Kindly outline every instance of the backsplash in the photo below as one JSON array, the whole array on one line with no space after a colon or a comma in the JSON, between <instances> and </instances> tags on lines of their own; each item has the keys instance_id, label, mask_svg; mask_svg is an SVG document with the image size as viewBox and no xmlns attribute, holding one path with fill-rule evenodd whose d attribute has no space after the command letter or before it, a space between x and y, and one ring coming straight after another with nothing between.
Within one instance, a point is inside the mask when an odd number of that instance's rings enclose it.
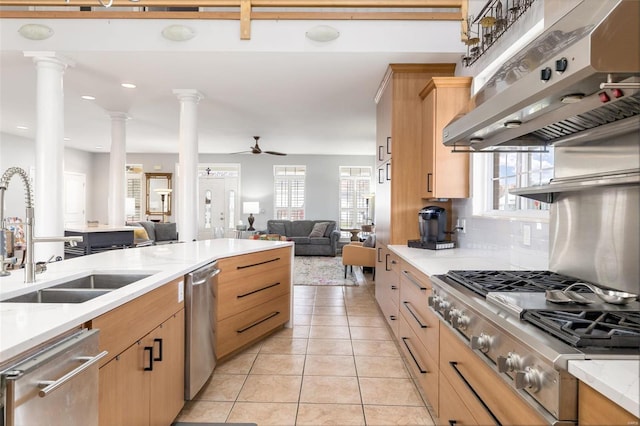
<instances>
[{"instance_id":1,"label":"backsplash","mask_svg":"<svg viewBox=\"0 0 640 426\"><path fill-rule=\"evenodd\" d=\"M457 199L452 201L452 217L454 225L456 219L465 220L466 233L457 233L458 247L464 248L485 250L495 252L495 256L503 256L508 258L511 265L517 268L533 270L548 270L549 260L549 223L525 219L514 219L473 216L471 199Z\"/></svg>"}]
</instances>

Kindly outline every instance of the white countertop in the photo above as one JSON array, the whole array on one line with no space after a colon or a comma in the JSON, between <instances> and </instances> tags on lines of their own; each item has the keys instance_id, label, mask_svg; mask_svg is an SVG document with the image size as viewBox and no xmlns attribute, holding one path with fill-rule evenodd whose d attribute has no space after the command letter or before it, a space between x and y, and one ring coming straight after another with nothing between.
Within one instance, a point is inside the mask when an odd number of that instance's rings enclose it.
<instances>
[{"instance_id":1,"label":"white countertop","mask_svg":"<svg viewBox=\"0 0 640 426\"><path fill-rule=\"evenodd\" d=\"M568 372L611 400L636 416L640 418L640 360L620 360L616 361L602 360L569 360Z\"/></svg>"},{"instance_id":2,"label":"white countertop","mask_svg":"<svg viewBox=\"0 0 640 426\"><path fill-rule=\"evenodd\" d=\"M151 272L151 276L86 302L75 304L0 303L0 364L35 346L59 335L89 320L129 301L216 259L293 245L289 242L234 239L214 239L193 242L143 247L109 251L48 264L46 273L37 275L35 284L24 284L24 270L13 270L10 276L0 278L0 300L8 298L49 286L94 272Z\"/></svg>"},{"instance_id":3,"label":"white countertop","mask_svg":"<svg viewBox=\"0 0 640 426\"><path fill-rule=\"evenodd\" d=\"M640 382L638 378L640 371L640 360L569 360L569 373L581 380L622 407L639 417L640 410L640 400L639 396ZM397 254L410 264L429 276L439 274L443 274L450 270L499 270L518 269L509 264L506 257L496 255L494 251L467 249L430 250L411 248L399 245L390 245L390 250Z\"/></svg>"},{"instance_id":4,"label":"white countertop","mask_svg":"<svg viewBox=\"0 0 640 426\"><path fill-rule=\"evenodd\" d=\"M133 226L119 226L103 225L99 225L94 227L90 227L82 224L76 224L65 227L65 231L77 232L84 233L109 232L122 231L132 231L137 228Z\"/></svg>"}]
</instances>

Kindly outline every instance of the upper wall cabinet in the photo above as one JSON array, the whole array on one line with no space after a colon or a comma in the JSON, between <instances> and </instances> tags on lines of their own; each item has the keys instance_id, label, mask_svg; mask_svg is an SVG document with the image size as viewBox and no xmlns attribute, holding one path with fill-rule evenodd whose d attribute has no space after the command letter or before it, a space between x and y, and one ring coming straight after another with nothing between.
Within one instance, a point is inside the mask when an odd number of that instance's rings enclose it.
<instances>
[{"instance_id":1,"label":"upper wall cabinet","mask_svg":"<svg viewBox=\"0 0 640 426\"><path fill-rule=\"evenodd\" d=\"M442 198L469 198L469 153L452 153L451 148L443 145L442 137L444 128L468 103L472 78L468 77L433 77L419 94L422 101L422 144L423 150L422 161L421 194L423 199Z\"/></svg>"}]
</instances>

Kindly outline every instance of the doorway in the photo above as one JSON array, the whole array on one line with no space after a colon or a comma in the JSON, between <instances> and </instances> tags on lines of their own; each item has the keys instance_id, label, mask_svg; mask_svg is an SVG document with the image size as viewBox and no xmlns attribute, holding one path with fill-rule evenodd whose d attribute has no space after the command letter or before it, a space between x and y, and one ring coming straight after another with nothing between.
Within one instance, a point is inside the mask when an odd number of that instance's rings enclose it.
<instances>
[{"instance_id":1,"label":"doorway","mask_svg":"<svg viewBox=\"0 0 640 426\"><path fill-rule=\"evenodd\" d=\"M238 219L239 198L238 193L240 168L240 164L199 164L198 183L198 240L227 237L235 228L234 224Z\"/></svg>"},{"instance_id":2,"label":"doorway","mask_svg":"<svg viewBox=\"0 0 640 426\"><path fill-rule=\"evenodd\" d=\"M64 227L66 228L74 225L84 227L86 223L86 175L81 173L69 172L64 172Z\"/></svg>"}]
</instances>

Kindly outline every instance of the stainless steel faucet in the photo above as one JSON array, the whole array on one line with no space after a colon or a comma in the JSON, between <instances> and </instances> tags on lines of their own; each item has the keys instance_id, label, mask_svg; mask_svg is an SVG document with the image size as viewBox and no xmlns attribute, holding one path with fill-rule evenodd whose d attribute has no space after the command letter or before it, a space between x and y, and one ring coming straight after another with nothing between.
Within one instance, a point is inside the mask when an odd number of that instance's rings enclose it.
<instances>
[{"instance_id":1,"label":"stainless steel faucet","mask_svg":"<svg viewBox=\"0 0 640 426\"><path fill-rule=\"evenodd\" d=\"M0 179L0 225L4 233L4 193L8 188L9 180L16 174L21 177L25 188L26 217L25 222L26 256L25 263L25 283L35 283L36 267L34 260L34 244L41 242L68 242L72 245L75 245L84 238L80 236L64 237L43 237L37 238L33 236L34 211L33 202L33 190L27 174L24 170L18 167L12 167L7 169ZM4 250L0 250L0 276L9 275L5 268Z\"/></svg>"}]
</instances>

